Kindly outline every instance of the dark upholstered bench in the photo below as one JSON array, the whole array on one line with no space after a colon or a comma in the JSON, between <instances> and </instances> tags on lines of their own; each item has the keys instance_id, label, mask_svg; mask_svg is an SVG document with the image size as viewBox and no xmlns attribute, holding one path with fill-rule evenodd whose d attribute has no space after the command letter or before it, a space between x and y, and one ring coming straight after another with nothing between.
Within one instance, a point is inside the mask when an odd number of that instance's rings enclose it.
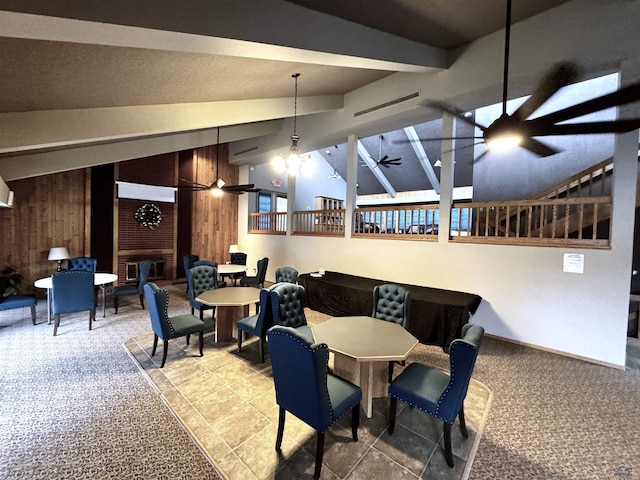
<instances>
[{"instance_id":1,"label":"dark upholstered bench","mask_svg":"<svg viewBox=\"0 0 640 480\"><path fill-rule=\"evenodd\" d=\"M37 302L35 295L15 295L2 298L0 298L0 311L27 307L31 307L32 324L36 325L36 309L35 309Z\"/></svg>"}]
</instances>

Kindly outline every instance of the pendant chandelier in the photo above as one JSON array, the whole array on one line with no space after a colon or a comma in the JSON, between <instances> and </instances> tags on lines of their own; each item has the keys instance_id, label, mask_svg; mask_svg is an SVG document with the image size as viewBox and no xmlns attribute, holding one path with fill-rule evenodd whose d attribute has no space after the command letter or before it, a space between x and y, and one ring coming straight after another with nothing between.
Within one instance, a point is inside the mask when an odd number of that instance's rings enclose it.
<instances>
[{"instance_id":1,"label":"pendant chandelier","mask_svg":"<svg viewBox=\"0 0 640 480\"><path fill-rule=\"evenodd\" d=\"M298 151L298 141L300 137L298 136L296 131L297 121L297 84L300 73L296 73L291 76L295 81L294 105L293 134L291 137L292 142L289 154L279 153L271 163L276 171L281 173L286 172L294 175L300 172L308 171L311 164L311 159L310 155L300 155Z\"/></svg>"}]
</instances>

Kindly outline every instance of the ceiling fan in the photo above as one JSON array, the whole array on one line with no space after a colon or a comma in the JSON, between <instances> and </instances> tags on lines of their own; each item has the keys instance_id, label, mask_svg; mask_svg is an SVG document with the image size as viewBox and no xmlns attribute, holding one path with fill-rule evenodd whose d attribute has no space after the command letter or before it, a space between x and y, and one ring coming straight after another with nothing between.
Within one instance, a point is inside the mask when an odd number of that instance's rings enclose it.
<instances>
[{"instance_id":1,"label":"ceiling fan","mask_svg":"<svg viewBox=\"0 0 640 480\"><path fill-rule=\"evenodd\" d=\"M512 0L507 0L505 36L502 107L502 114L489 126L480 125L450 106L436 102L424 102L425 106L435 107L447 112L459 119L475 126L482 132L482 136L462 137L455 137L447 139L478 139L488 147L476 161L493 149L500 149L518 145L540 157L547 157L560 151L534 138L542 136L620 133L640 128L640 118L592 122L560 123L592 113L640 100L640 83L633 84L611 93L535 118L530 118L543 104L561 88L575 81L578 76L578 68L570 62L563 62L554 66L541 80L531 96L511 114L506 113L508 82L509 52ZM399 143L408 143L416 140L399 141Z\"/></svg>"},{"instance_id":2,"label":"ceiling fan","mask_svg":"<svg viewBox=\"0 0 640 480\"><path fill-rule=\"evenodd\" d=\"M393 165L401 165L401 158L397 158L389 159L388 155L381 156L383 135L379 135L379 152L377 160L370 155L371 160L376 164L374 168L380 166L384 166L382 167L388 168Z\"/></svg>"},{"instance_id":3,"label":"ceiling fan","mask_svg":"<svg viewBox=\"0 0 640 480\"><path fill-rule=\"evenodd\" d=\"M207 190L213 195L218 195L224 192L230 193L238 195L248 192L257 192L259 189L254 188L254 184L227 185L225 181L218 177L219 173L219 156L220 134L220 126L217 130L216 159L216 179L211 185L206 185L184 179L181 179L182 182L188 183L191 185L182 185L177 187L179 188L196 191Z\"/></svg>"}]
</instances>

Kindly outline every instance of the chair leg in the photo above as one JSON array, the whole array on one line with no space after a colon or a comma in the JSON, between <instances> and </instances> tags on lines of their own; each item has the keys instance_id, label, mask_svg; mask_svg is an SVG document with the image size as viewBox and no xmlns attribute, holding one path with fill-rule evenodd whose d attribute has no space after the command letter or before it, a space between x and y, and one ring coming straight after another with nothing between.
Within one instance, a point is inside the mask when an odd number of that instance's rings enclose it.
<instances>
[{"instance_id":1,"label":"chair leg","mask_svg":"<svg viewBox=\"0 0 640 480\"><path fill-rule=\"evenodd\" d=\"M190 335L188 335L190 334L186 335L186 345L189 346Z\"/></svg>"},{"instance_id":2,"label":"chair leg","mask_svg":"<svg viewBox=\"0 0 640 480\"><path fill-rule=\"evenodd\" d=\"M89 316L89 330L92 330L92 325L93 321L95 318L95 310L91 310Z\"/></svg>"},{"instance_id":3,"label":"chair leg","mask_svg":"<svg viewBox=\"0 0 640 480\"><path fill-rule=\"evenodd\" d=\"M259 350L261 359L261 363L263 363L265 362L264 353L264 349L265 337L263 336L261 336L259 340Z\"/></svg>"},{"instance_id":4,"label":"chair leg","mask_svg":"<svg viewBox=\"0 0 640 480\"><path fill-rule=\"evenodd\" d=\"M154 356L156 352L158 341L158 335L154 334L154 339L151 356Z\"/></svg>"},{"instance_id":5,"label":"chair leg","mask_svg":"<svg viewBox=\"0 0 640 480\"><path fill-rule=\"evenodd\" d=\"M444 436L445 458L448 465L452 468L454 467L454 463L452 451L451 440L451 425L445 422L444 425Z\"/></svg>"},{"instance_id":6,"label":"chair leg","mask_svg":"<svg viewBox=\"0 0 640 480\"><path fill-rule=\"evenodd\" d=\"M199 349L200 357L204 357L203 356L204 331L200 331L199 334Z\"/></svg>"},{"instance_id":7,"label":"chair leg","mask_svg":"<svg viewBox=\"0 0 640 480\"><path fill-rule=\"evenodd\" d=\"M139 295L141 306L143 310L145 310L144 295L145 294L140 294L142 295Z\"/></svg>"},{"instance_id":8,"label":"chair leg","mask_svg":"<svg viewBox=\"0 0 640 480\"><path fill-rule=\"evenodd\" d=\"M464 406L462 405L458 415L460 424L460 429L462 434L464 438L468 438L468 432L466 426L464 411Z\"/></svg>"},{"instance_id":9,"label":"chair leg","mask_svg":"<svg viewBox=\"0 0 640 480\"><path fill-rule=\"evenodd\" d=\"M191 307L191 315L194 315L194 309L195 308Z\"/></svg>"},{"instance_id":10,"label":"chair leg","mask_svg":"<svg viewBox=\"0 0 640 480\"><path fill-rule=\"evenodd\" d=\"M314 474L314 480L320 479L320 474L322 466L323 455L324 451L324 441L325 437L324 432L318 432L317 437L316 456L316 460Z\"/></svg>"},{"instance_id":11,"label":"chair leg","mask_svg":"<svg viewBox=\"0 0 640 480\"><path fill-rule=\"evenodd\" d=\"M238 329L238 352L241 352L242 344L243 337L244 335L242 330Z\"/></svg>"},{"instance_id":12,"label":"chair leg","mask_svg":"<svg viewBox=\"0 0 640 480\"><path fill-rule=\"evenodd\" d=\"M203 314L204 316L204 309L201 308L199 311L199 317L201 321L204 321Z\"/></svg>"},{"instance_id":13,"label":"chair leg","mask_svg":"<svg viewBox=\"0 0 640 480\"><path fill-rule=\"evenodd\" d=\"M168 350L168 340L164 339L163 340L163 356L160 368L163 368L165 364L167 356Z\"/></svg>"},{"instance_id":14,"label":"chair leg","mask_svg":"<svg viewBox=\"0 0 640 480\"><path fill-rule=\"evenodd\" d=\"M391 383L393 379L394 363L394 361L390 361L388 365L388 383Z\"/></svg>"},{"instance_id":15,"label":"chair leg","mask_svg":"<svg viewBox=\"0 0 640 480\"><path fill-rule=\"evenodd\" d=\"M283 437L284 428L285 422L286 411L283 407L279 407L279 411L278 428L275 448L277 452L281 450L281 445Z\"/></svg>"},{"instance_id":16,"label":"chair leg","mask_svg":"<svg viewBox=\"0 0 640 480\"><path fill-rule=\"evenodd\" d=\"M33 325L36 325L36 310L35 305L31 305L31 311L32 321Z\"/></svg>"},{"instance_id":17,"label":"chair leg","mask_svg":"<svg viewBox=\"0 0 640 480\"><path fill-rule=\"evenodd\" d=\"M56 315L55 317L54 326L53 336L55 336L57 335L57 331L60 321L60 315Z\"/></svg>"},{"instance_id":18,"label":"chair leg","mask_svg":"<svg viewBox=\"0 0 640 480\"><path fill-rule=\"evenodd\" d=\"M389 435L392 435L395 427L397 407L397 398L393 397L390 397L389 423L389 426L387 431Z\"/></svg>"},{"instance_id":19,"label":"chair leg","mask_svg":"<svg viewBox=\"0 0 640 480\"><path fill-rule=\"evenodd\" d=\"M118 312L118 296L114 296L114 304L115 314L119 313Z\"/></svg>"},{"instance_id":20,"label":"chair leg","mask_svg":"<svg viewBox=\"0 0 640 480\"><path fill-rule=\"evenodd\" d=\"M360 403L359 403L353 407L352 410L351 414L352 418L352 433L353 439L354 441L358 441L358 429L360 418Z\"/></svg>"}]
</instances>

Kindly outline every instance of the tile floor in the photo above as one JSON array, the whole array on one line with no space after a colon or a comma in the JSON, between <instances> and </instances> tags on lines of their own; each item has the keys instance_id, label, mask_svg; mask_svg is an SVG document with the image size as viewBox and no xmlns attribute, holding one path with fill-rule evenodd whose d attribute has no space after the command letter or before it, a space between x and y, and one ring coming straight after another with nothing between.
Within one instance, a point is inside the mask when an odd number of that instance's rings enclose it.
<instances>
[{"instance_id":1,"label":"tile floor","mask_svg":"<svg viewBox=\"0 0 640 480\"><path fill-rule=\"evenodd\" d=\"M287 415L282 451L279 455L274 449L278 417L278 412L268 356L264 364L260 363L256 339L245 341L242 352L238 353L236 343L214 344L212 334L205 334L205 356L198 357L197 342L186 348L183 340L171 341L168 359L164 369L159 369L160 351L151 359L152 334L130 339L125 346L164 400L220 472L229 480L312 478L315 460L315 431L291 415ZM374 400L374 413L370 419L361 413L358 443L351 440L349 415L345 416L327 432L321 479L413 479L418 478L459 479L467 477L491 399L491 392L482 384L473 380L464 406L470 438L462 438L456 423L453 429L454 468L450 469L445 462L441 445L442 424L417 410L400 405L396 429L392 437L386 433L388 409L388 399ZM408 361L421 361L420 353L423 349L434 348L420 345Z\"/></svg>"}]
</instances>

